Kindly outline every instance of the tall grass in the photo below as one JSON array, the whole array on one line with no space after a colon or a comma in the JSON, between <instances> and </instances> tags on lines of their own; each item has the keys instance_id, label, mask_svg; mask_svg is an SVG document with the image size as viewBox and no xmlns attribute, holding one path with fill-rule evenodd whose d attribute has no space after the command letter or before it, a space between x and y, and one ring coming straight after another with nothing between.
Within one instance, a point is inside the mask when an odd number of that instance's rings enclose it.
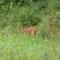
<instances>
[{"instance_id":1,"label":"tall grass","mask_svg":"<svg viewBox=\"0 0 60 60\"><path fill-rule=\"evenodd\" d=\"M39 6L37 2L37 6L34 2L34 4L27 6L23 6L19 8L16 6L15 6L8 11L7 6L6 8L2 7L3 10L0 9L0 60L60 60L60 40L59 42L60 38L60 23L59 19L60 21L59 15L60 17L60 12L59 14L57 13L56 12L57 19L57 23L56 21L57 25L57 33L55 46L57 54L55 56L54 51L51 45L53 42L49 34L49 21L50 15L47 13L51 13L49 12L52 11L47 9L47 10L42 9L44 10L40 10L39 8L40 4ZM28 15L39 17L42 21L42 23L39 23L37 27L39 28L39 34L37 36L33 37L26 34L24 34L20 32L18 32L18 29L21 28L21 21L23 16L28 17ZM55 13L56 9L55 11L53 10L54 12L52 13ZM51 6L48 8L51 8L52 4Z\"/></svg>"},{"instance_id":2,"label":"tall grass","mask_svg":"<svg viewBox=\"0 0 60 60\"><path fill-rule=\"evenodd\" d=\"M1 32L0 35L0 59L3 60L46 60L51 59L49 60L54 60L54 58L57 60L58 59L59 60L60 59L59 56L60 56L59 49L59 44L58 46L59 43L57 39L56 43L57 41L56 46L57 54L58 55L54 56L54 52L51 45L52 44L52 40L50 39L46 39L48 38L43 39L41 36L31 37L25 34L17 33L19 34L13 33L15 34L8 34L8 36L4 35L3 36ZM47 40L47 41L46 42L46 40ZM44 58L43 59L43 57L44 57Z\"/></svg>"}]
</instances>

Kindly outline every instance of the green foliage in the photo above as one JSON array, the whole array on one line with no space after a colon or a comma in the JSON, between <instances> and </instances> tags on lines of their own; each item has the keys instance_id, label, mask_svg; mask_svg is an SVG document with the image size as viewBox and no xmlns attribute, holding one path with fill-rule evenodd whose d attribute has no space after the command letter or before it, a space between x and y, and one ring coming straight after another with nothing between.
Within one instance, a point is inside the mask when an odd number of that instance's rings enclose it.
<instances>
[{"instance_id":1,"label":"green foliage","mask_svg":"<svg viewBox=\"0 0 60 60\"><path fill-rule=\"evenodd\" d=\"M42 26L42 30L47 31L48 29L46 28L48 24L46 24L46 23L44 24L44 22L48 22L46 21L46 17L47 15L46 14L50 13L51 11L54 10L55 7L55 4L58 4L58 5L56 5L58 8L59 4L56 1L54 3L53 0L49 0L49 1L48 0L0 0L0 22L2 23L0 25L1 28L5 28L7 26L10 25L11 27L16 29L16 28L19 25L19 26L22 25L22 26L35 26L41 23L40 22L42 22L42 25L41 26ZM44 17L41 17L42 14L44 16L45 15L44 19L40 19ZM45 35L45 32L42 33L43 35ZM1 19L1 16L2 16L2 19ZM47 13L47 11L49 12ZM52 10L49 9L52 9ZM49 3L49 2L51 2ZM3 19L3 18L5 18ZM1 20L3 20L1 21ZM60 2L59 2L60 3ZM49 11L48 11L49 10ZM48 20L49 20L49 19ZM43 25L44 25L44 26ZM45 25L46 25L46 26Z\"/></svg>"},{"instance_id":2,"label":"green foliage","mask_svg":"<svg viewBox=\"0 0 60 60\"><path fill-rule=\"evenodd\" d=\"M47 14L47 10L48 12L49 13L53 10L55 13L55 9L60 11L60 4L59 0L4 0L0 0L0 60L60 60L60 52L59 54L60 50L60 41L57 40L60 40L60 17L57 16L57 20L56 24L57 22L57 27L59 30L57 38L58 38L56 41L56 47L57 51L56 49L57 53L55 57L54 51L53 51L51 46L52 40L49 38L51 38L49 34L49 27L48 29L49 25L48 23L49 21L49 17L50 17L48 13L48 17ZM16 33L17 30L16 29L21 27L21 25L24 26L35 26L37 25L39 29L39 32L37 36L33 37L28 36L20 32L18 33ZM12 32L10 32L10 27L11 29ZM56 58L56 59L53 58L57 57ZM56 2L58 1L58 3ZM57 15L59 15L60 13Z\"/></svg>"},{"instance_id":3,"label":"green foliage","mask_svg":"<svg viewBox=\"0 0 60 60\"><path fill-rule=\"evenodd\" d=\"M54 8L56 11L60 11L60 0L57 0L55 3Z\"/></svg>"},{"instance_id":4,"label":"green foliage","mask_svg":"<svg viewBox=\"0 0 60 60\"><path fill-rule=\"evenodd\" d=\"M42 20L38 18L40 17L30 16L22 16L21 19L21 25L24 26L34 26L38 25L41 21Z\"/></svg>"},{"instance_id":5,"label":"green foliage","mask_svg":"<svg viewBox=\"0 0 60 60\"><path fill-rule=\"evenodd\" d=\"M4 6L5 9L7 6L8 11L13 7L18 6L19 7L26 6L30 6L33 5L31 6L35 5L33 4L38 5L39 9L43 9L47 8L47 4L48 4L46 0L38 1L39 0L35 1L36 2L38 3L33 3L35 2L32 0L1 0L0 2L0 6L2 10L4 10L2 6Z\"/></svg>"},{"instance_id":6,"label":"green foliage","mask_svg":"<svg viewBox=\"0 0 60 60\"><path fill-rule=\"evenodd\" d=\"M52 39L43 39L43 38L39 36L33 37L27 36L23 34L19 33L17 34L13 33L15 34L10 34L8 33L7 37L6 35L2 35L3 32L0 32L0 60L50 60L48 59L53 60L60 60L60 40L57 39L56 41L56 45L55 48L57 49L56 52L57 50L56 54L57 53L55 56L54 51L53 49L52 51L52 45L51 47L52 41ZM46 40L46 41L45 42L45 40ZM44 57L44 58L43 59L43 57Z\"/></svg>"},{"instance_id":7,"label":"green foliage","mask_svg":"<svg viewBox=\"0 0 60 60\"><path fill-rule=\"evenodd\" d=\"M58 29L60 29L60 17L57 17L57 22L56 20L57 25L56 23Z\"/></svg>"}]
</instances>

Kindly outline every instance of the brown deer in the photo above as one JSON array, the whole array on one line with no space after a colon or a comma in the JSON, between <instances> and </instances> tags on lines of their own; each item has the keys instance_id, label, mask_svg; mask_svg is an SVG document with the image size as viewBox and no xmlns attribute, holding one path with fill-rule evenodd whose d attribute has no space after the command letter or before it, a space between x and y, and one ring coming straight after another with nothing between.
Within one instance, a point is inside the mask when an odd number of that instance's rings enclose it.
<instances>
[{"instance_id":1,"label":"brown deer","mask_svg":"<svg viewBox=\"0 0 60 60\"><path fill-rule=\"evenodd\" d=\"M35 26L30 26L32 27L23 28L22 31L23 32L28 34L32 36L35 36L37 34L38 30Z\"/></svg>"}]
</instances>

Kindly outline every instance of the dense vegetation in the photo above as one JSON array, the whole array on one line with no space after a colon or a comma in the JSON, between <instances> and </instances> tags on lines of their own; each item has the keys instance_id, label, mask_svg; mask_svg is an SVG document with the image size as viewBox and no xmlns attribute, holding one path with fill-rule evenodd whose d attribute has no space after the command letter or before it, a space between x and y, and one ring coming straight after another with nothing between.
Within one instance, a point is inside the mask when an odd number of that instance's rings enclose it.
<instances>
[{"instance_id":1,"label":"dense vegetation","mask_svg":"<svg viewBox=\"0 0 60 60\"><path fill-rule=\"evenodd\" d=\"M60 60L60 40L59 42L60 38L60 0L0 0L0 60ZM19 31L19 32L17 31L23 27L28 27L30 26L37 26L37 27L39 30L39 32L37 36L33 37L30 36Z\"/></svg>"}]
</instances>

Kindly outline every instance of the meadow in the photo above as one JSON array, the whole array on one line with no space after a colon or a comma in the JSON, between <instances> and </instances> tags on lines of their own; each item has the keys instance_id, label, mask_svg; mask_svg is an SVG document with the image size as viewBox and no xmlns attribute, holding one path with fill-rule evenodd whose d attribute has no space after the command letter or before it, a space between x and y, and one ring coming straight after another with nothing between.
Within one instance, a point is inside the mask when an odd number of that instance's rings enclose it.
<instances>
[{"instance_id":1,"label":"meadow","mask_svg":"<svg viewBox=\"0 0 60 60\"><path fill-rule=\"evenodd\" d=\"M60 31L58 30L59 31L58 34L57 38L54 39L56 39L55 44L56 54L55 51L52 46L53 43L54 45L54 41L49 37L47 37L48 35L46 37L42 37L41 34L42 33L40 33L34 37L24 34L20 32L19 33L15 31L11 32L8 28L8 25L7 28L4 29L2 28L0 28L4 30L1 30L0 33L0 60L60 60ZM40 25L44 27L43 28L41 26L41 29L43 29L43 31L46 31L47 30L46 25L47 27L47 23L46 22L42 22L44 23ZM45 21L49 18L45 18L46 20ZM42 35L45 35L43 32Z\"/></svg>"},{"instance_id":2,"label":"meadow","mask_svg":"<svg viewBox=\"0 0 60 60\"><path fill-rule=\"evenodd\" d=\"M60 40L57 39L55 45L56 50L56 54L55 55L55 51L52 47L52 43L53 45L52 39L43 38L39 36L37 36L33 38L24 34L9 34L8 36L4 35L3 36L1 32L0 35L0 60L60 60L60 51L59 53L60 49Z\"/></svg>"},{"instance_id":3,"label":"meadow","mask_svg":"<svg viewBox=\"0 0 60 60\"><path fill-rule=\"evenodd\" d=\"M59 1L57 4L57 0L55 0L55 3L54 0L49 1L50 3L51 4L47 4L45 0L45 2L39 2L39 0L38 1L38 2L35 0L33 1L35 2L31 2L32 0L31 1L29 0L23 3L21 3L21 7L19 1L21 0L17 0L17 2L14 2L15 0L14 1L12 0L4 3L4 1L4 0L2 0L1 0L0 5L0 60L60 60L60 7L58 3L60 3ZM20 32L20 30L18 33L18 29L21 28L21 24L25 24L28 25L31 23L33 25L30 20L31 20L31 17L34 24L35 23L37 22L38 23L37 26L39 30L38 35L37 33L34 37L29 35L25 33ZM49 20L51 17L50 13L53 14L55 14L56 18L56 29L57 29L56 33L57 33L54 39L56 40L53 40L49 33ZM48 7L45 7L45 5L48 5ZM41 19L42 21L42 22L38 20ZM35 18L37 17L40 19ZM55 5L53 3L54 1ZM9 4L10 1L10 6ZM6 0L5 0L5 1L8 1ZM26 20L26 24L25 22Z\"/></svg>"}]
</instances>

